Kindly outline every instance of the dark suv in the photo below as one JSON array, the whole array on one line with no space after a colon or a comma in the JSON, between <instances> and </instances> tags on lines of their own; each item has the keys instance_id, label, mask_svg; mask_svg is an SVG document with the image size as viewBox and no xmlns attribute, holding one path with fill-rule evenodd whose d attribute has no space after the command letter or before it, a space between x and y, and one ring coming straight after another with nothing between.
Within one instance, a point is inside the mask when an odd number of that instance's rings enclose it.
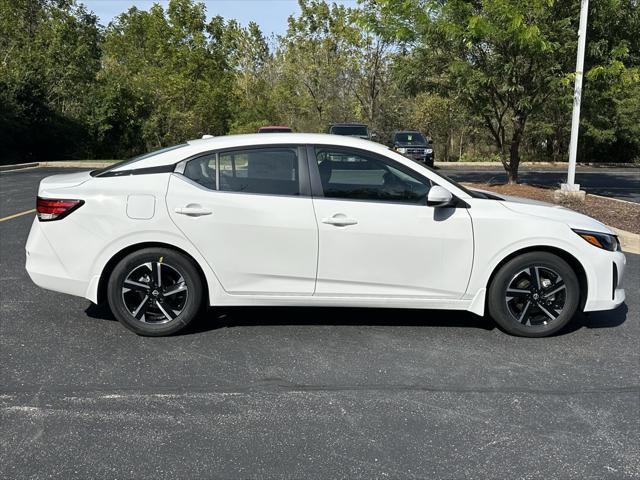
<instances>
[{"instance_id":1,"label":"dark suv","mask_svg":"<svg viewBox=\"0 0 640 480\"><path fill-rule=\"evenodd\" d=\"M424 163L430 167L434 167L434 154L432 141L427 139L420 131L396 131L392 137L392 149L414 160Z\"/></svg>"},{"instance_id":2,"label":"dark suv","mask_svg":"<svg viewBox=\"0 0 640 480\"><path fill-rule=\"evenodd\" d=\"M330 125L328 133L333 134L339 135L350 136L369 140L371 137L368 127L364 124L354 123L335 123Z\"/></svg>"}]
</instances>

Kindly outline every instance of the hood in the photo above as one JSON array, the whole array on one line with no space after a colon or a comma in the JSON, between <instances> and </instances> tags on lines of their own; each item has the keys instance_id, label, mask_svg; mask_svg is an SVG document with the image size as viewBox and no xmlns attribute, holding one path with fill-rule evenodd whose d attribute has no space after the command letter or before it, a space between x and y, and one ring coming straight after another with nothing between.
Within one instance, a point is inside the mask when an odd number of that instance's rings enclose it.
<instances>
[{"instance_id":1,"label":"hood","mask_svg":"<svg viewBox=\"0 0 640 480\"><path fill-rule=\"evenodd\" d=\"M610 234L614 234L606 225L590 217L561 206L526 198L497 195L504 200L500 202L504 207L512 211L522 214L530 215L560 222L567 224L570 228L586 230Z\"/></svg>"},{"instance_id":2,"label":"hood","mask_svg":"<svg viewBox=\"0 0 640 480\"><path fill-rule=\"evenodd\" d=\"M53 175L45 178L40 182L40 190L51 190L61 188L66 188L80 185L91 178L90 171L82 171L84 172L79 172L64 174Z\"/></svg>"}]
</instances>

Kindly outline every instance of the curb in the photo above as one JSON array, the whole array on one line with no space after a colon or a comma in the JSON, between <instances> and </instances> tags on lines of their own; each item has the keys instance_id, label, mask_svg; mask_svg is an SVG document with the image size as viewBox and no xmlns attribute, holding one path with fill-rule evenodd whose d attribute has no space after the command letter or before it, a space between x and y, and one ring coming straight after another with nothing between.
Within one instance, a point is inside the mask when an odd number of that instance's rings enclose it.
<instances>
[{"instance_id":1,"label":"curb","mask_svg":"<svg viewBox=\"0 0 640 480\"><path fill-rule=\"evenodd\" d=\"M626 200L624 200L612 197L602 196L603 195L592 194L587 192L587 195L593 197L605 199L610 200L614 200L614 201L630 205L634 205L638 206L639 204L640 203Z\"/></svg>"},{"instance_id":2,"label":"curb","mask_svg":"<svg viewBox=\"0 0 640 480\"><path fill-rule=\"evenodd\" d=\"M640 254L640 234L637 234L623 230L608 226L618 237L621 244L622 250L628 253Z\"/></svg>"},{"instance_id":3,"label":"curb","mask_svg":"<svg viewBox=\"0 0 640 480\"><path fill-rule=\"evenodd\" d=\"M101 168L113 165L116 161L103 161L97 160L93 161L89 160L90 161L55 161L39 162L38 166L46 168Z\"/></svg>"},{"instance_id":4,"label":"curb","mask_svg":"<svg viewBox=\"0 0 640 480\"><path fill-rule=\"evenodd\" d=\"M30 163L16 164L4 165L0 165L0 172L8 172L25 169L30 168L35 168L39 166L39 162L32 162Z\"/></svg>"}]
</instances>

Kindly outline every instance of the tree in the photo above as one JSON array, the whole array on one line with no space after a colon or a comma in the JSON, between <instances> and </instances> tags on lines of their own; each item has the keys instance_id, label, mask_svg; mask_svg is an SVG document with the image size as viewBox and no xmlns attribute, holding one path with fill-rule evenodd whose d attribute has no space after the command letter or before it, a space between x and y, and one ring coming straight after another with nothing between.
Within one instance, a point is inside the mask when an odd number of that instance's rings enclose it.
<instances>
[{"instance_id":1,"label":"tree","mask_svg":"<svg viewBox=\"0 0 640 480\"><path fill-rule=\"evenodd\" d=\"M85 99L90 97L100 65L100 33L95 16L73 1L31 0L0 0L0 143L4 152L3 161L21 160L34 158L43 159L72 157L85 154L91 148L89 135L85 123L88 113Z\"/></svg>"},{"instance_id":2,"label":"tree","mask_svg":"<svg viewBox=\"0 0 640 480\"><path fill-rule=\"evenodd\" d=\"M143 107L134 109L142 116L139 127L146 151L207 134L221 135L227 132L230 125L233 81L228 59L229 52L225 40L227 26L221 17L215 17L207 23L204 4L195 4L188 0L171 0L166 11L157 3L147 12L133 7L116 19L107 29L104 42L103 77L111 89L126 91L134 103L141 103Z\"/></svg>"}]
</instances>

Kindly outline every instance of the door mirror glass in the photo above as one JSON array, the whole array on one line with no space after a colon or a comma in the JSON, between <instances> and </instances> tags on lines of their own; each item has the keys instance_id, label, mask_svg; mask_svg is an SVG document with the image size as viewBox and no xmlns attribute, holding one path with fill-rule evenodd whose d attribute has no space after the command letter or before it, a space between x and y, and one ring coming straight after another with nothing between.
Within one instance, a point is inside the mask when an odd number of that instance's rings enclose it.
<instances>
[{"instance_id":1,"label":"door mirror glass","mask_svg":"<svg viewBox=\"0 0 640 480\"><path fill-rule=\"evenodd\" d=\"M450 206L452 202L453 198L452 194L449 191L442 187L435 184L428 192L427 203L428 206L437 207L443 207Z\"/></svg>"}]
</instances>

